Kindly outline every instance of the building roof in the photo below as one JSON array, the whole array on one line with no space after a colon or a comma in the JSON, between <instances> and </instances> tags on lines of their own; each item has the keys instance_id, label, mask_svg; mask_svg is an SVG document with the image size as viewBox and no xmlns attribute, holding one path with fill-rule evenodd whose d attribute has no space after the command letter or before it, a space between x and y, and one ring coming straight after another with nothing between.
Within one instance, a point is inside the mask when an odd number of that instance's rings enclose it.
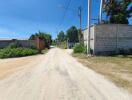
<instances>
[{"instance_id":1,"label":"building roof","mask_svg":"<svg viewBox=\"0 0 132 100\"><path fill-rule=\"evenodd\" d=\"M0 40L28 40L26 37L25 39L23 38L19 39L21 38L0 38Z\"/></svg>"}]
</instances>

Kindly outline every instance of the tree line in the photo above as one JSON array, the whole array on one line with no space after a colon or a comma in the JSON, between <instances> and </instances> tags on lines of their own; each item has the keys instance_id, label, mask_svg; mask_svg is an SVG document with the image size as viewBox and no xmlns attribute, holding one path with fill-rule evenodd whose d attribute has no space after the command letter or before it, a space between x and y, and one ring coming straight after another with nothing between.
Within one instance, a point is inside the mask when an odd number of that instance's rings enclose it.
<instances>
[{"instance_id":1,"label":"tree line","mask_svg":"<svg viewBox=\"0 0 132 100\"><path fill-rule=\"evenodd\" d=\"M78 30L75 26L73 26L69 28L66 32L62 31L59 32L57 36L56 41L60 42L64 42L65 41L75 43L80 42L81 38L80 40L81 37L80 36L81 33L79 28Z\"/></svg>"}]
</instances>

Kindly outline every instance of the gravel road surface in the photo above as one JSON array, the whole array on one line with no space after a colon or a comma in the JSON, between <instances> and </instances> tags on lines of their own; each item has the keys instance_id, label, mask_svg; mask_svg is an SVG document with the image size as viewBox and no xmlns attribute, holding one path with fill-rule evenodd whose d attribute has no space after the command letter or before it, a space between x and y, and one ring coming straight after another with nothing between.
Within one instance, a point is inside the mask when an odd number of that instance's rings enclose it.
<instances>
[{"instance_id":1,"label":"gravel road surface","mask_svg":"<svg viewBox=\"0 0 132 100\"><path fill-rule=\"evenodd\" d=\"M8 59L7 61L5 60L0 60L0 70L4 69L3 68L3 63L4 64L8 64L8 69L14 70L5 75L5 77L0 74L1 78L0 79L0 100L132 100L132 96L126 91L117 87L111 82L106 79L102 76L91 70L82 65L65 50L57 49L59 48L54 48L49 51L46 55L41 55L37 56L32 59L27 57L23 58L15 58L14 60ZM18 64L14 65L10 64L12 66L9 66L9 62L10 63L15 63L16 60ZM15 68L14 67L18 69L16 70L10 68ZM24 59L22 60L18 60L16 59ZM21 64L20 61L24 63ZM6 68L7 66L5 65L4 65Z\"/></svg>"}]
</instances>

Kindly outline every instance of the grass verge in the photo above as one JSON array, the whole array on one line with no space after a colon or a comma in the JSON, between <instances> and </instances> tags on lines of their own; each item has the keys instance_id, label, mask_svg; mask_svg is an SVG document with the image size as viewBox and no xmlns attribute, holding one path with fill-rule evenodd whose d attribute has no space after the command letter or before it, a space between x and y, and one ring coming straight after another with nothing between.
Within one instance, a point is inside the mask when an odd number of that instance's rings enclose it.
<instances>
[{"instance_id":1,"label":"grass verge","mask_svg":"<svg viewBox=\"0 0 132 100\"><path fill-rule=\"evenodd\" d=\"M77 58L79 62L80 62L89 68L90 68L98 73L102 74L103 75L107 78L114 82L117 86L122 87L126 89L131 93L132 93L132 55L126 56L121 55L115 56L103 56L87 57L86 55L82 54L73 54L73 56Z\"/></svg>"}]
</instances>

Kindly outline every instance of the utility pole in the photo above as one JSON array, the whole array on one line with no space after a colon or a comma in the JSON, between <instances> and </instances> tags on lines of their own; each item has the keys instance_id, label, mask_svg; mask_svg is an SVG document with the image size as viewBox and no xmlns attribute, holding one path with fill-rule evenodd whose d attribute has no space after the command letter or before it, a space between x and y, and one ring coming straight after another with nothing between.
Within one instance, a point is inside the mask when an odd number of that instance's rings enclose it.
<instances>
[{"instance_id":1,"label":"utility pole","mask_svg":"<svg viewBox=\"0 0 132 100\"><path fill-rule=\"evenodd\" d=\"M90 16L90 12L91 8L90 10L91 5L90 4L90 0L88 0L88 27L87 40L87 54L90 54L90 36L91 38L90 33L90 18L91 20Z\"/></svg>"},{"instance_id":2,"label":"utility pole","mask_svg":"<svg viewBox=\"0 0 132 100\"><path fill-rule=\"evenodd\" d=\"M102 14L103 2L105 0L100 0L100 8L99 19L99 23L103 22L102 21Z\"/></svg>"},{"instance_id":3,"label":"utility pole","mask_svg":"<svg viewBox=\"0 0 132 100\"><path fill-rule=\"evenodd\" d=\"M78 15L80 19L80 29L82 29L82 7L80 5L78 8Z\"/></svg>"},{"instance_id":4,"label":"utility pole","mask_svg":"<svg viewBox=\"0 0 132 100\"><path fill-rule=\"evenodd\" d=\"M83 42L83 41L82 37L83 39L82 31L82 6L79 6L78 9L78 14L80 21L80 31L79 29L80 33L79 40L81 42Z\"/></svg>"}]
</instances>

